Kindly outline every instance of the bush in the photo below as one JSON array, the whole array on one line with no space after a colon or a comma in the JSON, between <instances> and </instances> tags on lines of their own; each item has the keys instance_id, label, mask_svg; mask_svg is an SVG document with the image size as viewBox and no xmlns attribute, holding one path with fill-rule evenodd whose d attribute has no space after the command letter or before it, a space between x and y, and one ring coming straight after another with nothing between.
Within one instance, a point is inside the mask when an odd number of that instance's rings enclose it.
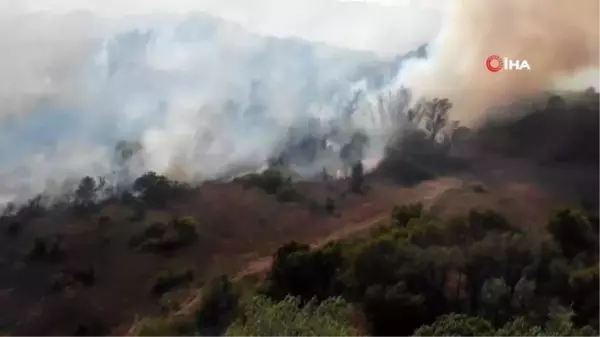
<instances>
[{"instance_id":1,"label":"bush","mask_svg":"<svg viewBox=\"0 0 600 337\"><path fill-rule=\"evenodd\" d=\"M183 244L188 244L194 242L198 237L197 231L198 223L194 218L190 217L182 217L184 218L175 219L170 223L177 234L178 240Z\"/></svg>"},{"instance_id":2,"label":"bush","mask_svg":"<svg viewBox=\"0 0 600 337\"><path fill-rule=\"evenodd\" d=\"M271 271L268 277L267 287L266 292L272 297L279 300L283 299L288 294L295 296L305 301L307 301L314 297L319 300L323 300L331 296L338 295L340 291L337 279L337 273L342 261L341 253L338 245L329 245L322 249L314 251L310 251L309 247L292 242L282 247L276 252L275 257Z\"/></svg>"},{"instance_id":3,"label":"bush","mask_svg":"<svg viewBox=\"0 0 600 337\"><path fill-rule=\"evenodd\" d=\"M41 238L35 238L33 246L28 254L28 258L31 260L40 261L45 261L55 263L61 262L67 255L62 247L62 241L60 237L58 237L50 244L45 240Z\"/></svg>"},{"instance_id":4,"label":"bush","mask_svg":"<svg viewBox=\"0 0 600 337\"><path fill-rule=\"evenodd\" d=\"M327 198L325 202L325 208L328 213L333 213L335 210L335 202L331 197L327 197Z\"/></svg>"},{"instance_id":5,"label":"bush","mask_svg":"<svg viewBox=\"0 0 600 337\"><path fill-rule=\"evenodd\" d=\"M297 190L292 186L288 184L282 186L277 190L276 195L276 199L281 202L292 202L297 201L301 198Z\"/></svg>"},{"instance_id":6,"label":"bush","mask_svg":"<svg viewBox=\"0 0 600 337\"><path fill-rule=\"evenodd\" d=\"M294 187L289 177L285 178L283 174L277 169L270 168L259 174L255 173L247 175L238 179L237 180L242 182L245 187L256 187L261 189L266 193L270 195L275 195L276 199L281 202L292 202L301 200L301 196Z\"/></svg>"},{"instance_id":7,"label":"bush","mask_svg":"<svg viewBox=\"0 0 600 337\"><path fill-rule=\"evenodd\" d=\"M592 252L597 253L598 245L598 237L589 218L582 212L571 209L561 209L554 214L548 225L548 229L556 241L560 246L563 252L567 258L571 259L581 252Z\"/></svg>"},{"instance_id":8,"label":"bush","mask_svg":"<svg viewBox=\"0 0 600 337\"><path fill-rule=\"evenodd\" d=\"M249 302L244 305L242 314L226 331L226 336L358 336L358 330L352 326L351 320L353 311L351 306L341 298L331 298L319 304L312 302L302 306L299 299L292 297L286 297L283 301L275 302L263 296L254 296Z\"/></svg>"},{"instance_id":9,"label":"bush","mask_svg":"<svg viewBox=\"0 0 600 337\"><path fill-rule=\"evenodd\" d=\"M221 335L234 319L238 313L238 304L240 296L238 291L226 276L221 276L211 280L204 288L200 308L196 316L196 324L201 335Z\"/></svg>"},{"instance_id":10,"label":"bush","mask_svg":"<svg viewBox=\"0 0 600 337\"><path fill-rule=\"evenodd\" d=\"M244 185L250 187L257 187L263 190L268 194L276 194L279 189L286 183L286 180L281 173L281 172L275 169L268 169L263 172L259 174L255 173L240 178Z\"/></svg>"},{"instance_id":11,"label":"bush","mask_svg":"<svg viewBox=\"0 0 600 337\"><path fill-rule=\"evenodd\" d=\"M175 218L167 225L159 223L154 223L144 230L141 234L137 234L131 237L129 241L129 246L144 251L160 253L168 253L182 248L191 244L197 240L198 236L196 229L198 225L196 221L190 217Z\"/></svg>"},{"instance_id":12,"label":"bush","mask_svg":"<svg viewBox=\"0 0 600 337\"><path fill-rule=\"evenodd\" d=\"M420 336L594 336L598 333L588 326L577 328L571 322L569 316L553 315L550 320L544 327L533 325L522 317L517 317L496 330L490 322L480 317L472 317L462 314L458 314L452 313L438 318L433 324L423 326L415 331L415 335Z\"/></svg>"},{"instance_id":13,"label":"bush","mask_svg":"<svg viewBox=\"0 0 600 337\"><path fill-rule=\"evenodd\" d=\"M488 191L486 187L484 185L480 184L476 184L474 185L473 186L473 191L476 193L488 193Z\"/></svg>"},{"instance_id":14,"label":"bush","mask_svg":"<svg viewBox=\"0 0 600 337\"><path fill-rule=\"evenodd\" d=\"M174 288L190 282L193 280L194 276L193 271L189 269L182 271L178 272L170 271L164 271L159 273L155 278L153 282L151 290L153 294L157 295L161 295L168 292Z\"/></svg>"},{"instance_id":15,"label":"bush","mask_svg":"<svg viewBox=\"0 0 600 337\"><path fill-rule=\"evenodd\" d=\"M414 203L412 204L399 206L395 206L392 211L392 225L399 227L406 227L406 226L410 220L416 218L420 218L423 214L423 205L420 203Z\"/></svg>"},{"instance_id":16,"label":"bush","mask_svg":"<svg viewBox=\"0 0 600 337\"><path fill-rule=\"evenodd\" d=\"M462 314L453 314L444 315L437 319L433 324L429 325L423 326L416 330L414 334L417 336L489 336L494 334L494 330L492 324L488 321L482 318L476 317L472 317Z\"/></svg>"},{"instance_id":17,"label":"bush","mask_svg":"<svg viewBox=\"0 0 600 337\"><path fill-rule=\"evenodd\" d=\"M138 323L139 327L138 336L162 336L177 335L177 330L170 319L163 317L157 317L155 318L147 318L142 321Z\"/></svg>"},{"instance_id":18,"label":"bush","mask_svg":"<svg viewBox=\"0 0 600 337\"><path fill-rule=\"evenodd\" d=\"M22 223L17 221L12 221L7 227L6 231L8 236L13 237L15 237L19 235L22 230Z\"/></svg>"},{"instance_id":19,"label":"bush","mask_svg":"<svg viewBox=\"0 0 600 337\"><path fill-rule=\"evenodd\" d=\"M160 208L165 207L169 200L180 196L186 190L186 186L170 180L165 177L154 172L148 172L135 180L132 187L133 191L138 194L145 203L151 206Z\"/></svg>"},{"instance_id":20,"label":"bush","mask_svg":"<svg viewBox=\"0 0 600 337\"><path fill-rule=\"evenodd\" d=\"M88 268L76 269L65 269L57 273L52 276L51 289L53 291L61 291L69 287L75 287L79 285L86 287L90 287L94 285L96 281L95 272L93 266Z\"/></svg>"}]
</instances>

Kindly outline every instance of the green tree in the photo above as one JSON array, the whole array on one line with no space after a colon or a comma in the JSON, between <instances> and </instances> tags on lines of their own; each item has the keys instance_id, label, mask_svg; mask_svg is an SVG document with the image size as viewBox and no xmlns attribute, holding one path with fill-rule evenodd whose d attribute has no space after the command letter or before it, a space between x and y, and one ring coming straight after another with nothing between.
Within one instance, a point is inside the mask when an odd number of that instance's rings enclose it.
<instances>
[{"instance_id":1,"label":"green tree","mask_svg":"<svg viewBox=\"0 0 600 337\"><path fill-rule=\"evenodd\" d=\"M425 321L426 311L425 296L409 292L404 283L400 282L394 285L373 285L368 287L365 293L363 301L363 309L368 322L370 332L374 335L408 335Z\"/></svg>"},{"instance_id":2,"label":"green tree","mask_svg":"<svg viewBox=\"0 0 600 337\"><path fill-rule=\"evenodd\" d=\"M552 314L549 322L543 327L532 324L522 317L517 317L496 330L490 322L482 318L453 313L441 316L432 324L422 326L415 331L415 335L420 336L596 336L597 332L590 327L586 326L579 328L574 326L570 319L569 311L562 310L562 312Z\"/></svg>"},{"instance_id":3,"label":"green tree","mask_svg":"<svg viewBox=\"0 0 600 337\"><path fill-rule=\"evenodd\" d=\"M226 276L222 275L212 280L204 287L201 301L200 308L196 315L196 322L197 328L201 335L222 335L223 333L239 313L239 309L240 293L229 280Z\"/></svg>"},{"instance_id":4,"label":"green tree","mask_svg":"<svg viewBox=\"0 0 600 337\"><path fill-rule=\"evenodd\" d=\"M496 325L508 318L510 301L511 290L507 285L504 279L500 278L490 278L484 282L481 291L481 299L484 304L483 308L486 317L488 317Z\"/></svg>"},{"instance_id":5,"label":"green tree","mask_svg":"<svg viewBox=\"0 0 600 337\"><path fill-rule=\"evenodd\" d=\"M440 316L433 324L421 326L413 333L417 336L490 336L494 334L494 328L490 322L482 318L476 317L472 317L462 314L451 313L446 315Z\"/></svg>"},{"instance_id":6,"label":"green tree","mask_svg":"<svg viewBox=\"0 0 600 337\"><path fill-rule=\"evenodd\" d=\"M573 270L569 274L570 297L572 301L572 307L574 310L573 322L579 325L589 324L598 329L599 295L599 266L597 262L594 265Z\"/></svg>"},{"instance_id":7,"label":"green tree","mask_svg":"<svg viewBox=\"0 0 600 337\"><path fill-rule=\"evenodd\" d=\"M593 252L597 253L598 245L598 237L595 233L590 220L583 212L571 209L563 209L556 211L548 224L548 229L554 239L559 245L567 258L571 259L581 252Z\"/></svg>"},{"instance_id":8,"label":"green tree","mask_svg":"<svg viewBox=\"0 0 600 337\"><path fill-rule=\"evenodd\" d=\"M293 242L282 247L276 252L274 262L268 278L267 287L267 293L274 298L280 300L289 294L305 301L312 299L323 300L334 295L338 295L341 291L337 278L337 274L342 262L342 257L338 245L331 244L312 252L307 245L300 245Z\"/></svg>"},{"instance_id":9,"label":"green tree","mask_svg":"<svg viewBox=\"0 0 600 337\"><path fill-rule=\"evenodd\" d=\"M174 182L170 181L165 177L154 172L148 172L135 180L133 184L133 191L136 193L148 204L155 207L165 207L169 199L170 199L178 196L179 192L183 191L183 186Z\"/></svg>"},{"instance_id":10,"label":"green tree","mask_svg":"<svg viewBox=\"0 0 600 337\"><path fill-rule=\"evenodd\" d=\"M318 304L311 302L303 306L300 298L288 297L281 301L277 302L263 296L254 296L249 302L244 305L242 314L226 331L226 336L353 336L358 335L357 329L353 327L351 322L353 310L351 306L341 298L334 298L328 299Z\"/></svg>"},{"instance_id":11,"label":"green tree","mask_svg":"<svg viewBox=\"0 0 600 337\"><path fill-rule=\"evenodd\" d=\"M392 225L402 227L406 227L411 219L419 219L423 214L423 204L419 203L415 203L406 205L398 206L394 206L393 210L391 215Z\"/></svg>"}]
</instances>

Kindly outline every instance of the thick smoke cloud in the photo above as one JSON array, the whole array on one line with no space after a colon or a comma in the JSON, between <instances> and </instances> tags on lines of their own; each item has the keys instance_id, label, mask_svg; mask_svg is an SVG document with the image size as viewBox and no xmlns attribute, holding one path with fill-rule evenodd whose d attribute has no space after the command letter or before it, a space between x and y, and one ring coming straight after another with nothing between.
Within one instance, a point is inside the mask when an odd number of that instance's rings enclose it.
<instances>
[{"instance_id":1,"label":"thick smoke cloud","mask_svg":"<svg viewBox=\"0 0 600 337\"><path fill-rule=\"evenodd\" d=\"M380 156L389 130L363 103L347 122L344 118L344 107L359 88L374 102L377 95L404 84L416 90L416 94L446 96L454 102L453 117L466 123L475 121L489 105L549 88L555 80L598 65L598 2L593 0L403 1L407 7L382 7L364 3L343 4L329 0L251 1L176 0L168 1L0 0L0 72L5 80L0 83L0 200L27 197L44 190L60 192L82 175L107 175L113 171L114 145L121 139L138 140L144 145L143 159L132 174L153 170L181 179L197 181L261 167L289 136L290 128L318 136L333 122L341 144L351 138L353 131L365 131L372 139L365 157ZM486 57L492 54L528 60L532 67L531 73L488 73L483 66ZM432 59L400 62L394 57L435 38ZM328 144L328 149L309 173L320 165L335 165L340 144ZM453 5L440 30L441 19L449 4ZM214 17L196 11L208 11Z\"/></svg>"},{"instance_id":2,"label":"thick smoke cloud","mask_svg":"<svg viewBox=\"0 0 600 337\"><path fill-rule=\"evenodd\" d=\"M41 191L61 192L83 175L110 175L114 168L114 145L121 139L138 140L143 144L143 163L132 172L133 176L150 169L176 178L197 181L247 169L260 168L288 137L289 127L317 133L322 131L304 127L315 120L326 121L339 119L343 106L358 89L373 93L379 92L394 77L399 65L397 60L384 61L374 53L354 51L293 38L281 39L250 33L244 27L201 13L127 16L123 18L104 19L87 12L72 12L65 14L12 11L3 12L0 22L2 72L9 79L0 90L3 105L0 111L0 193L2 199L23 198ZM340 140L348 139L358 129L377 134L377 123L357 113L354 122L342 126ZM339 161L336 152L325 154Z\"/></svg>"},{"instance_id":3,"label":"thick smoke cloud","mask_svg":"<svg viewBox=\"0 0 600 337\"><path fill-rule=\"evenodd\" d=\"M454 102L453 117L465 123L476 123L483 115L486 108L554 88L556 82L592 68L597 70L600 57L599 50L599 24L600 2L596 0L518 0L484 1L461 0L454 2L452 14L447 17L444 27L433 45L432 58L424 62L419 62L408 68L404 78L412 88L425 95L439 95L448 97ZM493 74L484 67L486 58L491 55L497 55L515 60L527 60L531 67L531 71L501 71ZM597 73L593 84L597 86Z\"/></svg>"}]
</instances>

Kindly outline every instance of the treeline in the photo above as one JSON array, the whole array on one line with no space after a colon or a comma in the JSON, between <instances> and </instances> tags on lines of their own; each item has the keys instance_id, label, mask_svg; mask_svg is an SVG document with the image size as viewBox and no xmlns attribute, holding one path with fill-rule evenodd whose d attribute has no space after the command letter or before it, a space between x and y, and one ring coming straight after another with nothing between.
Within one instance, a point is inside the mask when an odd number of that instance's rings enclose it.
<instances>
[{"instance_id":1,"label":"treeline","mask_svg":"<svg viewBox=\"0 0 600 337\"><path fill-rule=\"evenodd\" d=\"M600 104L600 95L592 87L582 93L577 92L562 96L556 95L551 95L544 104L539 104L529 107L525 115L513 117L500 115L485 122L483 126L475 133L474 138L482 150L518 157L526 157L532 160L543 163L572 163L592 165L597 166L600 153L598 144L600 116L599 110Z\"/></svg>"},{"instance_id":2,"label":"treeline","mask_svg":"<svg viewBox=\"0 0 600 337\"><path fill-rule=\"evenodd\" d=\"M109 204L120 204L128 206L134 210L132 221L140 221L144 219L147 209L163 209L170 203L176 201L185 196L187 191L191 191L191 186L167 178L154 172L148 172L135 179L132 183L119 185L113 184L108 184L106 178L86 176L80 180L73 192L67 193L57 196L40 194L20 204L11 202L5 205L0 216L0 229L5 230L8 235L18 235L24 225L31 221L53 213L60 214L71 214L75 216L88 216L96 213Z\"/></svg>"},{"instance_id":3,"label":"treeline","mask_svg":"<svg viewBox=\"0 0 600 337\"><path fill-rule=\"evenodd\" d=\"M196 333L214 335L458 335L598 335L598 217L573 209L562 209L553 214L543 233L512 225L502 215L492 211L472 211L463 217L442 221L428 214L419 203L395 208L388 223L377 228L367 237L342 240L318 249L294 242L282 246L274 255L274 262L266 280L252 286L222 277L215 279L205 287L201 307L193 322L174 319L149 319L141 324L140 335L163 335Z\"/></svg>"}]
</instances>

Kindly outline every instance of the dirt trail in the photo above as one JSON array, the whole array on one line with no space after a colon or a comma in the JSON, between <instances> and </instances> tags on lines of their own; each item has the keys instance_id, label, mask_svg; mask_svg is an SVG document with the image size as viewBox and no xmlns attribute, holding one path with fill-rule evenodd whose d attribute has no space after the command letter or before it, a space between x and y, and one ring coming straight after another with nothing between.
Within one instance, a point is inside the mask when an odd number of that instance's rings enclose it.
<instances>
[{"instance_id":1,"label":"dirt trail","mask_svg":"<svg viewBox=\"0 0 600 337\"><path fill-rule=\"evenodd\" d=\"M458 187L464 183L461 180L453 178L442 178L437 180L425 182L413 188L407 189L400 189L400 199L406 202L414 202L419 201L428 207L441 195L449 189ZM322 247L328 243L355 235L359 235L366 232L389 217L389 211L379 214L366 220L348 224L328 235L313 242L310 247L317 248ZM255 258L246 263L244 267L232 277L235 280L239 280L245 277L266 274L272 265L273 259L272 255ZM197 311L201 301L203 289L199 288L191 295L189 300L185 302L181 305L180 309L172 314L176 317L189 317ZM136 335L138 325L135 321L125 335L131 336Z\"/></svg>"},{"instance_id":2,"label":"dirt trail","mask_svg":"<svg viewBox=\"0 0 600 337\"><path fill-rule=\"evenodd\" d=\"M389 212L385 212L367 220L350 224L311 244L311 247L318 248L337 240L366 232L389 217ZM427 206L448 189L459 186L462 182L456 179L442 179L423 183L412 192L416 195L408 197L414 201L422 201ZM272 255L257 258L247 263L245 267L234 276L234 280L239 280L245 277L264 274L270 269L273 261ZM181 309L177 311L175 315L188 315L194 312L200 303L201 295L201 289L198 289L191 300L182 305Z\"/></svg>"}]
</instances>

